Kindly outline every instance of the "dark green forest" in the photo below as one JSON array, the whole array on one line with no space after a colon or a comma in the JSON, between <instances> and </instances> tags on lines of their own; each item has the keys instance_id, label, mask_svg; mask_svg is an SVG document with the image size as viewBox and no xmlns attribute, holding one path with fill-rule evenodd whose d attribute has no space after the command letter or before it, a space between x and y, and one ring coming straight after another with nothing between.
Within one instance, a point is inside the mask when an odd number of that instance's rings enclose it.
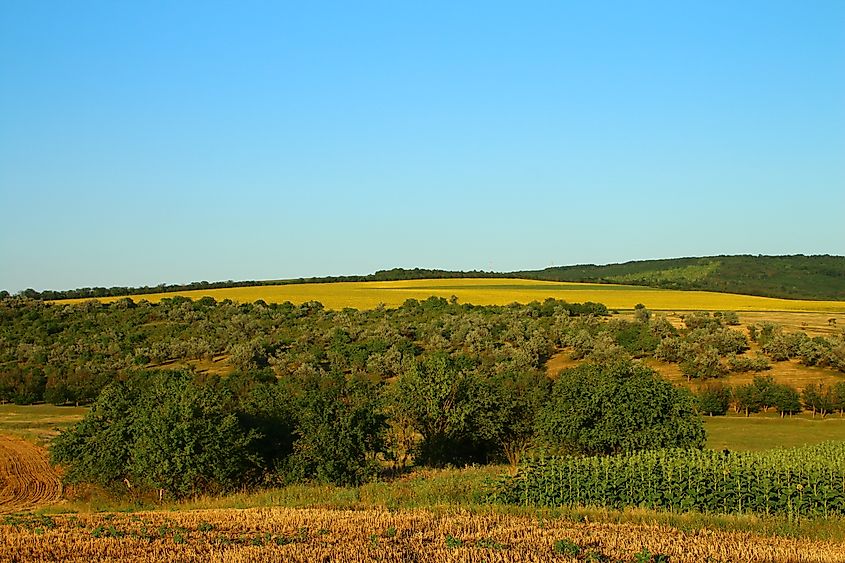
<instances>
[{"instance_id":1,"label":"dark green forest","mask_svg":"<svg viewBox=\"0 0 845 563\"><path fill-rule=\"evenodd\" d=\"M845 300L845 256L816 255L768 256L736 255L625 262L620 264L553 267L542 270L515 272L510 275L535 279L555 281L619 283L668 289L701 290L782 298L828 300Z\"/></svg>"},{"instance_id":2,"label":"dark green forest","mask_svg":"<svg viewBox=\"0 0 845 563\"><path fill-rule=\"evenodd\" d=\"M301 278L284 280L199 282L136 287L102 287L37 291L31 288L20 293L24 296L34 299L47 300L108 297L222 288L307 283L322 283L459 278L519 278L552 281L587 282L638 285L658 288L688 290L701 290L784 298L820 300L845 300L845 257L825 255L760 256L737 255L638 261L605 265L583 265L552 267L541 270L531 270L501 273L489 271L456 271L418 268L381 270L369 275ZM9 295L5 290L0 295Z\"/></svg>"}]
</instances>

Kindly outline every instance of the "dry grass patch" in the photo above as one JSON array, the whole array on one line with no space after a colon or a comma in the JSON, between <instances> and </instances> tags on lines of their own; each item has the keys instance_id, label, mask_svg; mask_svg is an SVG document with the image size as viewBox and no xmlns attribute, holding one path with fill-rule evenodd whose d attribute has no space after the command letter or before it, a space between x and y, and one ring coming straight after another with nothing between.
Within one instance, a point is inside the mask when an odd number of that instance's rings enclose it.
<instances>
[{"instance_id":1,"label":"dry grass patch","mask_svg":"<svg viewBox=\"0 0 845 563\"><path fill-rule=\"evenodd\" d=\"M361 562L366 561L403 562L408 561L525 562L586 560L590 553L615 560L632 561L641 554L663 554L677 562L724 561L799 561L834 562L845 561L845 543L768 537L745 533L704 530L685 532L665 526L632 524L577 523L562 519L544 519L495 513L481 514L468 512L440 514L425 510L410 511L298 509L270 508L239 510L211 510L175 513L153 512L125 514L71 515L10 519L0 529L0 559L31 561L84 561L113 560L145 562L162 560L247 562L260 560Z\"/></svg>"},{"instance_id":2,"label":"dry grass patch","mask_svg":"<svg viewBox=\"0 0 845 563\"><path fill-rule=\"evenodd\" d=\"M216 375L222 376L230 374L234 369L229 360L229 355L223 354L216 355L211 359L169 360L164 362L147 364L145 367L149 369L159 369L170 370L189 369L199 374Z\"/></svg>"}]
</instances>

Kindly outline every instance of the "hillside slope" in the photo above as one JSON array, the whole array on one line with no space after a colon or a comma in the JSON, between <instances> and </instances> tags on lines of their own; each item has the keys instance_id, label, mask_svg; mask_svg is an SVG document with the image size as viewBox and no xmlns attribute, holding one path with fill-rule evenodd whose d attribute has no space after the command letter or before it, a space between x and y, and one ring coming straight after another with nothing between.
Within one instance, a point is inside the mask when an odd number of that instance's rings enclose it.
<instances>
[{"instance_id":1,"label":"hillside slope","mask_svg":"<svg viewBox=\"0 0 845 563\"><path fill-rule=\"evenodd\" d=\"M616 283L682 290L704 290L772 297L806 299L845 300L845 256L818 255L766 256L738 255L639 261L605 265L583 265L558 267L512 273L521 277L553 281Z\"/></svg>"}]
</instances>

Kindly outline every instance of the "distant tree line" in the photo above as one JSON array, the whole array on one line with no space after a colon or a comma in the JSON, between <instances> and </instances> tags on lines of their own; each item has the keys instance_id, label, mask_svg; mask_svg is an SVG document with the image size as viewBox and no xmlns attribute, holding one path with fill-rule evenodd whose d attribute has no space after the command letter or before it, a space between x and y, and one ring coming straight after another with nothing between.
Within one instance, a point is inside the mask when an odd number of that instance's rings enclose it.
<instances>
[{"instance_id":1,"label":"distant tree line","mask_svg":"<svg viewBox=\"0 0 845 563\"><path fill-rule=\"evenodd\" d=\"M736 412L747 415L773 409L783 417L798 414L805 410L812 413L814 417L818 414L823 417L832 413L838 413L841 417L845 411L845 380L829 385L814 383L808 384L800 393L794 386L775 382L771 376L754 376L752 383L732 387L716 382L706 385L697 393L698 407L702 414L713 416L725 415L732 404Z\"/></svg>"},{"instance_id":2,"label":"distant tree line","mask_svg":"<svg viewBox=\"0 0 845 563\"><path fill-rule=\"evenodd\" d=\"M473 270L469 271L453 271L415 268L411 269L396 268L388 270L381 270L368 275L309 277L278 280L268 280L218 281L214 282L202 281L183 284L161 284L154 286L140 286L88 287L66 290L45 290L40 292L30 288L21 291L19 295L27 298L46 301L70 299L91 299L189 291L245 287L319 283L361 282L370 281L393 281L423 279L488 278L499 278L516 277L511 274ZM0 299L11 296L8 291L4 290L0 292Z\"/></svg>"}]
</instances>

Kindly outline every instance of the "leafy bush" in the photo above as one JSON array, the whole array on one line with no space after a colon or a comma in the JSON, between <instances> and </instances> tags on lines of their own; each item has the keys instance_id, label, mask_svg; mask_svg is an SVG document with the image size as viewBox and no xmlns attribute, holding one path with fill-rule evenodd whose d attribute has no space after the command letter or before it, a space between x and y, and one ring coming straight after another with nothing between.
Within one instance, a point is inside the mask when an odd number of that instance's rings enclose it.
<instances>
[{"instance_id":1,"label":"leafy bush","mask_svg":"<svg viewBox=\"0 0 845 563\"><path fill-rule=\"evenodd\" d=\"M106 388L83 421L56 437L51 451L53 462L69 466L67 476L70 481L85 481L108 485L125 479L131 484L164 489L177 497L217 488L230 489L241 482L241 477L255 461L249 450L256 433L241 426L236 415L225 408L228 398L224 390L196 384L188 374L160 372L137 377L128 383L115 383Z\"/></svg>"},{"instance_id":2,"label":"leafy bush","mask_svg":"<svg viewBox=\"0 0 845 563\"><path fill-rule=\"evenodd\" d=\"M375 386L367 381L345 377L342 373L322 374L317 373L306 377L295 401L297 421L292 455L289 461L290 476L298 481L310 479L342 485L357 485L371 479L377 474L378 468L375 455L383 450L383 437L385 429L385 420L380 411L380 400Z\"/></svg>"},{"instance_id":3,"label":"leafy bush","mask_svg":"<svg viewBox=\"0 0 845 563\"><path fill-rule=\"evenodd\" d=\"M728 366L731 372L748 372L753 371L758 372L771 369L771 364L765 356L758 355L752 356L741 356L733 355L728 358Z\"/></svg>"},{"instance_id":4,"label":"leafy bush","mask_svg":"<svg viewBox=\"0 0 845 563\"><path fill-rule=\"evenodd\" d=\"M665 447L701 447L704 443L704 430L700 417L695 411L693 397L689 391L677 388L660 378L653 370L628 360L607 364L589 364L562 371L554 384L551 398L540 413L538 420L539 433L546 444L555 449L593 454L608 453Z\"/></svg>"}]
</instances>

